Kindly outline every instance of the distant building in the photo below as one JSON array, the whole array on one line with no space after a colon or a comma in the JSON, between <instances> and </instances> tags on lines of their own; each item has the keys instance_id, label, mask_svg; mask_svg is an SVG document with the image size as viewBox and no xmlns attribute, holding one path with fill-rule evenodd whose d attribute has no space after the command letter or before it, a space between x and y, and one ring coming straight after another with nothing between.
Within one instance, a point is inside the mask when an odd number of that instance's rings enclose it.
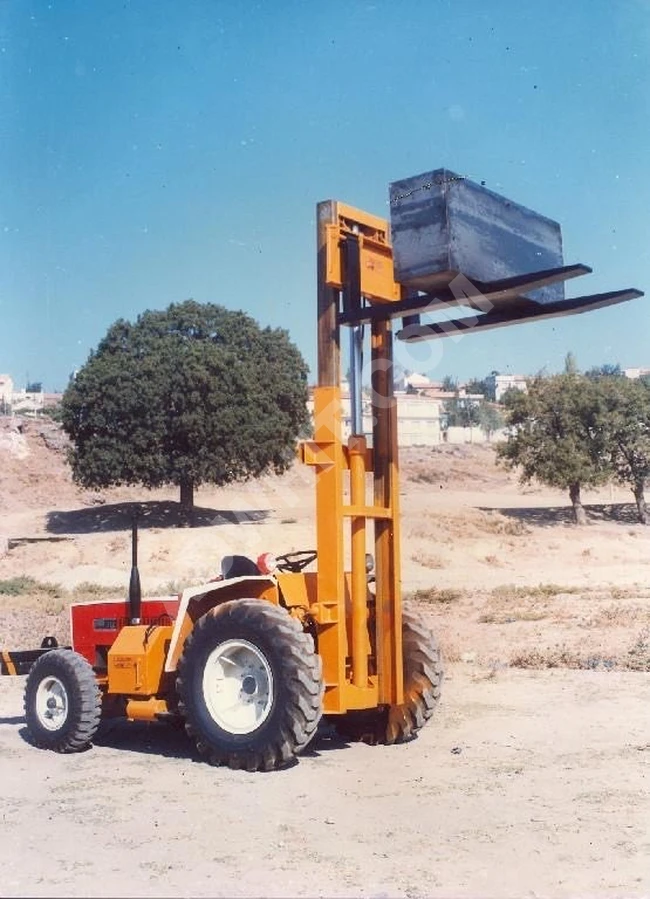
<instances>
[{"instance_id":1,"label":"distant building","mask_svg":"<svg viewBox=\"0 0 650 899\"><path fill-rule=\"evenodd\" d=\"M527 377L523 375L500 375L489 375L486 379L493 393L496 402L501 402L504 395L508 390L515 389L527 392Z\"/></svg>"},{"instance_id":2,"label":"distant building","mask_svg":"<svg viewBox=\"0 0 650 899\"><path fill-rule=\"evenodd\" d=\"M12 413L35 415L43 411L45 395L42 390L37 392L24 390L13 391L12 406Z\"/></svg>"},{"instance_id":3,"label":"distant building","mask_svg":"<svg viewBox=\"0 0 650 899\"><path fill-rule=\"evenodd\" d=\"M398 440L400 446L423 445L438 445L443 439L441 425L442 417L442 401L418 394L396 391L395 396L397 406ZM342 425L342 437L346 441L351 432L350 394L348 383L344 381L341 385ZM371 439L373 428L370 395L364 392L362 399L363 432ZM311 390L307 408L313 413L313 394Z\"/></svg>"},{"instance_id":4,"label":"distant building","mask_svg":"<svg viewBox=\"0 0 650 899\"><path fill-rule=\"evenodd\" d=\"M9 374L0 374L0 414L8 414L11 410L13 394L13 380Z\"/></svg>"},{"instance_id":5,"label":"distant building","mask_svg":"<svg viewBox=\"0 0 650 899\"><path fill-rule=\"evenodd\" d=\"M46 409L57 406L62 401L63 393L48 393L44 392L40 383L31 383L27 385L30 389L16 390L11 376L7 374L0 374L0 414L36 415L42 413Z\"/></svg>"},{"instance_id":6,"label":"distant building","mask_svg":"<svg viewBox=\"0 0 650 899\"><path fill-rule=\"evenodd\" d=\"M427 396L406 394L396 394L398 430L398 444L402 446L423 445L428 446L440 444L442 438L442 403Z\"/></svg>"},{"instance_id":7,"label":"distant building","mask_svg":"<svg viewBox=\"0 0 650 899\"><path fill-rule=\"evenodd\" d=\"M447 414L444 407L448 401L458 399L469 404L479 404L484 398L479 394L468 395L462 390L460 398L456 392L436 390L431 389L420 393L396 391L395 396L397 411L398 443L400 447L417 446L437 446L445 442L456 443L483 443L489 438L479 426L449 428L447 424ZM342 422L342 437L345 442L351 433L350 394L348 382L341 383ZM365 391L362 398L363 431L372 443L373 424L370 395ZM313 393L311 389L307 408L313 413Z\"/></svg>"},{"instance_id":8,"label":"distant building","mask_svg":"<svg viewBox=\"0 0 650 899\"><path fill-rule=\"evenodd\" d=\"M623 374L630 379L638 379L650 375L650 368L628 368L623 370Z\"/></svg>"},{"instance_id":9,"label":"distant building","mask_svg":"<svg viewBox=\"0 0 650 899\"><path fill-rule=\"evenodd\" d=\"M414 372L404 377L404 386L406 390L421 390L433 387L433 383L427 376Z\"/></svg>"}]
</instances>

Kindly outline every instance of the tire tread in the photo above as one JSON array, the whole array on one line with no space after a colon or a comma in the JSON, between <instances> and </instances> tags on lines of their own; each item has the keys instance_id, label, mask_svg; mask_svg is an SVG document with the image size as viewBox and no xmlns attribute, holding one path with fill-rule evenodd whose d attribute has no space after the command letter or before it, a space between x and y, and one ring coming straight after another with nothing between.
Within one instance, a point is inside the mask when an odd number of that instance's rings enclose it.
<instances>
[{"instance_id":1,"label":"tire tread","mask_svg":"<svg viewBox=\"0 0 650 899\"><path fill-rule=\"evenodd\" d=\"M322 712L323 688L320 657L315 653L312 637L303 631L298 621L290 617L286 610L259 599L242 599L228 602L211 610L198 620L186 641L178 668L177 687L179 712L185 718L187 734L195 741L199 754L212 765L244 768L249 771L267 771L282 767L292 761L297 753L303 750L315 735ZM281 722L273 735L263 747L253 750L243 748L240 752L218 747L203 731L200 721L195 714L191 670L194 663L195 648L209 638L211 631L217 632L221 624L236 625L243 628L259 626L261 620L270 641L279 649L289 673L284 682L288 698L287 708L282 710Z\"/></svg>"},{"instance_id":2,"label":"tire tread","mask_svg":"<svg viewBox=\"0 0 650 899\"><path fill-rule=\"evenodd\" d=\"M405 605L402 612L403 628L404 686L404 703L388 708L350 713L336 722L337 729L342 736L353 741L360 741L373 745L379 743L390 745L406 742L414 738L431 717L440 698L443 673L441 654L435 637L416 612Z\"/></svg>"},{"instance_id":3,"label":"tire tread","mask_svg":"<svg viewBox=\"0 0 650 899\"><path fill-rule=\"evenodd\" d=\"M27 724L34 745L61 753L71 753L83 751L89 746L100 724L102 701L102 695L93 669L84 657L70 649L56 649L42 655L31 668L26 683L24 698L24 707ZM67 720L59 731L47 731L40 726L33 705L39 682L52 675L69 682L64 684L68 693L69 712Z\"/></svg>"}]
</instances>

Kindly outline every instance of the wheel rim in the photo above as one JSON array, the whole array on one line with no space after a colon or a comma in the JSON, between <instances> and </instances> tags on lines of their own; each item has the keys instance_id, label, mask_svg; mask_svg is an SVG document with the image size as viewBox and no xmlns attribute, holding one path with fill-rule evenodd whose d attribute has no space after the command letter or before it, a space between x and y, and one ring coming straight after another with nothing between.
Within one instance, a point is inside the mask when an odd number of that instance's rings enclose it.
<instances>
[{"instance_id":1,"label":"wheel rim","mask_svg":"<svg viewBox=\"0 0 650 899\"><path fill-rule=\"evenodd\" d=\"M54 676L48 676L41 681L37 689L35 703L36 709L36 715L40 724L49 731L59 730L67 721L69 706L68 693L62 681Z\"/></svg>"},{"instance_id":2,"label":"wheel rim","mask_svg":"<svg viewBox=\"0 0 650 899\"><path fill-rule=\"evenodd\" d=\"M235 734L245 734L253 732L269 717L273 703L273 676L267 659L259 649L247 641L231 639L223 642L210 653L204 667L202 686L205 703L211 717L225 731Z\"/></svg>"}]
</instances>

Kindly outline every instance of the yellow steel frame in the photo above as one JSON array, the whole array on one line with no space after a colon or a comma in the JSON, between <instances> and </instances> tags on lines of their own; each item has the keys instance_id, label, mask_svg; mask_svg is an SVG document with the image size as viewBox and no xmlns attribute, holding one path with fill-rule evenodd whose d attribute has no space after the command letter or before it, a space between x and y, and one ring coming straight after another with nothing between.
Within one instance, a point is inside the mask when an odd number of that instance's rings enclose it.
<instances>
[{"instance_id":1,"label":"yellow steel frame","mask_svg":"<svg viewBox=\"0 0 650 899\"><path fill-rule=\"evenodd\" d=\"M388 223L339 202L329 201L318 206L318 235L319 383L314 396L314 439L301 445L302 460L316 470L318 572L314 575L279 575L277 586L271 592L266 584L253 591L261 599L278 602L278 589L293 614L316 623L325 688L324 711L329 714L398 704L403 701L397 423L392 384L392 340L390 307L402 294L394 280ZM106 696L127 696L126 716L148 721L168 711L163 688L164 672L173 670L184 639L196 617L220 600L237 596L240 585L221 584L194 599L195 608L184 613L176 645L166 666L173 627L136 625L123 628L109 652L107 676L99 679ZM357 295L386 309L386 315L371 321L373 448L369 448L365 434L352 434L345 445L342 438L342 412L340 378L340 316L342 297L353 281ZM376 586L373 597L369 591L365 564L367 543L374 541ZM342 243L352 238L360 262L351 271ZM373 497L368 499L368 475L372 475ZM350 569L346 570L345 560L349 555Z\"/></svg>"},{"instance_id":2,"label":"yellow steel frame","mask_svg":"<svg viewBox=\"0 0 650 899\"><path fill-rule=\"evenodd\" d=\"M373 442L374 449L369 450L365 435L353 434L344 446L341 425L340 354L340 314L342 293L354 276L346 264L343 241L350 236L357 243L359 258L357 291L371 303L390 304L402 298L401 288L394 279L388 222L333 200L318 205L318 280L319 384L314 393L314 439L302 445L302 460L316 471L317 545L318 552L317 601L309 611L318 623L318 639L325 684L324 710L329 713L397 704L403 700L397 437L397 424L392 384L392 337L390 315L371 323ZM376 583L374 605L371 609L365 564L367 538L373 531ZM367 500L367 477L373 473L373 500ZM350 555L351 571L345 571L346 549Z\"/></svg>"},{"instance_id":3,"label":"yellow steel frame","mask_svg":"<svg viewBox=\"0 0 650 899\"><path fill-rule=\"evenodd\" d=\"M359 241L361 261L360 268L362 294L376 302L385 303L399 301L402 297L402 289L394 279L393 270L393 258L388 221L337 201L329 201L325 204L319 204L319 209L328 206L331 221L325 223L323 232L327 250L327 261L325 275L325 280L328 285L342 289L345 282L345 268L340 249L341 236L346 233L357 235Z\"/></svg>"}]
</instances>

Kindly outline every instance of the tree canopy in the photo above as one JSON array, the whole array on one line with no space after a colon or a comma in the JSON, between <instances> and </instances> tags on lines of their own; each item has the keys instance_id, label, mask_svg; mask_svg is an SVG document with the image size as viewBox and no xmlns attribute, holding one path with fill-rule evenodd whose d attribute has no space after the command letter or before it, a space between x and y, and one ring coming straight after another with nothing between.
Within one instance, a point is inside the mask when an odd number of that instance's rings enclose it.
<instances>
[{"instance_id":1,"label":"tree canopy","mask_svg":"<svg viewBox=\"0 0 650 899\"><path fill-rule=\"evenodd\" d=\"M549 486L568 490L577 523L585 523L586 517L581 500L581 488L600 485L609 479L611 472L604 445L604 434L598 418L599 405L596 394L599 383L574 373L566 373L546 378L540 376L529 383L527 392L511 390L506 394L505 401L507 421L510 431L507 441L497 448L498 457L509 467L520 469L522 482L527 483L534 479Z\"/></svg>"},{"instance_id":2,"label":"tree canopy","mask_svg":"<svg viewBox=\"0 0 650 899\"><path fill-rule=\"evenodd\" d=\"M491 398L491 392L488 378L481 379L473 378L465 383L465 389L467 394L481 394L486 398Z\"/></svg>"},{"instance_id":3,"label":"tree canopy","mask_svg":"<svg viewBox=\"0 0 650 899\"><path fill-rule=\"evenodd\" d=\"M519 467L524 483L534 479L551 486L569 490L577 522L586 520L580 497L581 487L599 485L613 478L631 487L635 498L640 521L647 524L650 520L644 495L645 485L650 477L650 385L623 377L616 368L603 366L584 375L570 373L532 380L527 393L512 391L505 396L509 432L508 441L497 448L498 457L510 468Z\"/></svg>"},{"instance_id":4,"label":"tree canopy","mask_svg":"<svg viewBox=\"0 0 650 899\"><path fill-rule=\"evenodd\" d=\"M605 363L591 368L585 372L586 377L594 379L607 378L621 378L625 376L619 364Z\"/></svg>"},{"instance_id":5,"label":"tree canopy","mask_svg":"<svg viewBox=\"0 0 650 899\"><path fill-rule=\"evenodd\" d=\"M624 377L617 376L600 378L597 392L599 404L596 419L615 478L621 483L629 485L634 495L640 521L646 525L650 520L644 495L645 485L650 477L650 385L638 380L631 380Z\"/></svg>"},{"instance_id":6,"label":"tree canopy","mask_svg":"<svg viewBox=\"0 0 650 899\"><path fill-rule=\"evenodd\" d=\"M504 423L504 417L498 406L494 403L483 400L479 403L478 410L478 419L481 427L487 435L488 440L490 440L494 432L503 427Z\"/></svg>"},{"instance_id":7,"label":"tree canopy","mask_svg":"<svg viewBox=\"0 0 650 899\"><path fill-rule=\"evenodd\" d=\"M70 459L75 480L87 488L136 483L151 488L167 484L179 485L183 504L192 507L194 487L204 483L219 485L258 476L269 470L281 472L292 463L296 438L308 426L307 397L307 365L284 329L261 328L249 315L216 305L185 301L161 311L144 311L133 324L121 319L115 322L69 385L62 400L62 423L73 444Z\"/></svg>"},{"instance_id":8,"label":"tree canopy","mask_svg":"<svg viewBox=\"0 0 650 899\"><path fill-rule=\"evenodd\" d=\"M478 426L480 423L478 407L477 403L459 395L457 390L455 397L444 402L443 406L447 427L465 427Z\"/></svg>"}]
</instances>

